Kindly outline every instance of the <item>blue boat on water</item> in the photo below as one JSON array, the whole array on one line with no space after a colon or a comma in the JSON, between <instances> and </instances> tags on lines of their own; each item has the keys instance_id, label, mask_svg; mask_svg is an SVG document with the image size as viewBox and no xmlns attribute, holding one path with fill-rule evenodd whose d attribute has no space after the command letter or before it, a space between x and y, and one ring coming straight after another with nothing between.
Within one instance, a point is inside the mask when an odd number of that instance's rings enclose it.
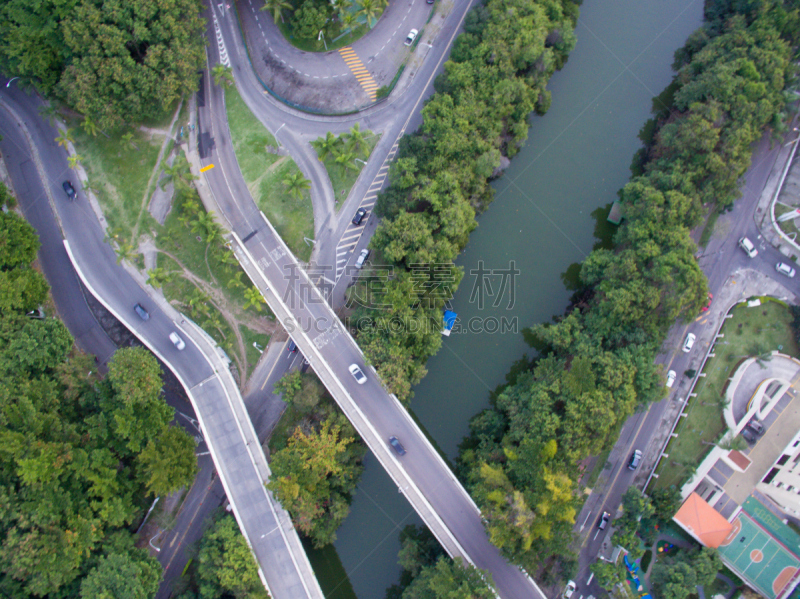
<instances>
[{"instance_id":1,"label":"blue boat on water","mask_svg":"<svg viewBox=\"0 0 800 599\"><path fill-rule=\"evenodd\" d=\"M449 310L445 310L443 319L444 321L444 327L441 333L445 336L450 336L451 332L457 318L457 314L453 311Z\"/></svg>"}]
</instances>

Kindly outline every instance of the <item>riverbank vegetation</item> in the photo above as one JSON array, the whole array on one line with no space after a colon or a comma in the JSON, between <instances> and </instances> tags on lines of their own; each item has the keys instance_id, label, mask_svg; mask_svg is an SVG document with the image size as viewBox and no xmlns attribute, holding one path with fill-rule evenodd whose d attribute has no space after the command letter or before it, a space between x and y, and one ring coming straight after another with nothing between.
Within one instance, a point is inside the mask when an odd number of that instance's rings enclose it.
<instances>
[{"instance_id":1,"label":"riverbank vegetation","mask_svg":"<svg viewBox=\"0 0 800 599\"><path fill-rule=\"evenodd\" d=\"M0 5L0 69L10 77L19 77L27 83L32 83L47 96L62 101L86 117L86 130L111 132L164 114L185 94L193 93L197 89L198 71L205 64L204 41L204 20L199 16L203 5L195 0L163 0L157 3L141 0L134 0L122 3L103 0L47 0L32 3L27 0L10 0Z\"/></svg>"},{"instance_id":2,"label":"riverbank vegetation","mask_svg":"<svg viewBox=\"0 0 800 599\"><path fill-rule=\"evenodd\" d=\"M196 470L195 442L184 430L169 427L174 411L161 398L162 380L158 361L142 347L117 350L103 379L93 359L75 348L71 334L57 318L31 318L46 300L48 286L41 274L30 266L40 245L32 227L14 213L0 213L0 397L0 495L3 507L0 517L0 595L13 599L26 599L32 596L71 597L121 596L120 580L130 596L153 596L161 579L161 567L145 550L135 549L133 532L145 513L153 495L172 492L192 481Z\"/></svg>"},{"instance_id":3,"label":"riverbank vegetation","mask_svg":"<svg viewBox=\"0 0 800 599\"><path fill-rule=\"evenodd\" d=\"M425 361L441 346L442 309L464 274L451 263L465 246L470 232L476 227L475 214L491 203L493 191L488 183L508 156L513 156L527 137L529 113L545 113L551 101L546 85L553 72L564 64L575 42L574 29L578 14L577 4L570 1L491 0L474 8L465 19L464 32L456 40L443 74L436 79L435 92L423 110L423 125L413 134L402 138L397 161L390 167L391 186L379 196L376 211L383 219L370 244L381 258L375 262L394 266L395 276L386 283L382 304L388 308L358 307L349 322L358 330L358 342L390 391L406 404L411 398L411 387L425 376Z\"/></svg>"},{"instance_id":4,"label":"riverbank vegetation","mask_svg":"<svg viewBox=\"0 0 800 599\"><path fill-rule=\"evenodd\" d=\"M362 462L367 448L347 418L336 405L314 374L302 374L296 370L283 376L275 386L275 392L280 393L288 406L270 440L272 477L267 486L289 512L295 527L318 548L331 543L337 538L335 532L349 513L351 500L363 468Z\"/></svg>"},{"instance_id":5,"label":"riverbank vegetation","mask_svg":"<svg viewBox=\"0 0 800 599\"><path fill-rule=\"evenodd\" d=\"M568 555L581 461L614 442L609 433L639 405L659 399L663 393L662 375L653 360L674 321L694 317L706 300L706 281L694 258L696 247L689 232L700 224L709 207L727 207L739 196L738 181L750 164L750 146L766 128L780 126L787 99L783 90L796 72L791 62L798 35L798 3L767 0L743 6L720 2L707 4L705 26L691 35L685 46L676 52L674 66L676 72L669 103L656 104L657 115L638 160L642 170L620 192L625 219L615 237L615 249L597 249L581 264L580 287L565 315L549 325L535 325L529 332L542 356L492 399L492 407L471 420L471 439L463 446L459 470L483 512L492 541L518 563L535 572L551 556Z\"/></svg>"}]
</instances>

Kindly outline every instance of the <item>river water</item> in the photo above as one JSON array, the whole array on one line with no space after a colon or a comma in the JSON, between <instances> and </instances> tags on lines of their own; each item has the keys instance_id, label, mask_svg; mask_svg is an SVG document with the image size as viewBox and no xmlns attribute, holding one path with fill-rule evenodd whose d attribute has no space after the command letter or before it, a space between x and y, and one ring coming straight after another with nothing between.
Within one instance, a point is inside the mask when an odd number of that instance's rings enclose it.
<instances>
[{"instance_id":1,"label":"river water","mask_svg":"<svg viewBox=\"0 0 800 599\"><path fill-rule=\"evenodd\" d=\"M533 117L527 143L495 185L496 200L482 216L465 252L456 260L466 273L452 304L465 331L446 338L440 352L428 362L429 374L416 389L412 407L415 416L441 450L453 461L473 415L488 406L489 393L503 382L514 362L532 351L523 340L522 329L562 313L571 294L565 286L569 266L581 261L591 250L608 214L601 209L611 203L630 176L630 161L641 144L636 135L649 116L652 100L670 82L673 53L702 22L702 0L586 0L576 30L578 42L565 67L551 79L552 107L544 117ZM388 586L398 582L398 533L406 524L419 524L419 519L370 454L348 519L339 530L335 549L311 553L314 566L327 597L382 599Z\"/></svg>"}]
</instances>

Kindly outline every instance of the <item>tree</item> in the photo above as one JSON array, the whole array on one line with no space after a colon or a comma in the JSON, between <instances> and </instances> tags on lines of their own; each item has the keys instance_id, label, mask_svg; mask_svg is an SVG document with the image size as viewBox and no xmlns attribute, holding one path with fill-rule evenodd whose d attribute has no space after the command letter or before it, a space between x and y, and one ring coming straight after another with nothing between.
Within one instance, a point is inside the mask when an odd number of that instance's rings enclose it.
<instances>
[{"instance_id":1,"label":"tree","mask_svg":"<svg viewBox=\"0 0 800 599\"><path fill-rule=\"evenodd\" d=\"M321 137L311 142L311 145L317 150L319 159L324 160L329 156L335 154L338 147L341 143L341 139L329 131L324 138Z\"/></svg>"},{"instance_id":2,"label":"tree","mask_svg":"<svg viewBox=\"0 0 800 599\"><path fill-rule=\"evenodd\" d=\"M176 273L165 269L161 267L154 268L147 271L148 276L147 283L156 289L160 288L165 284L167 284L174 280Z\"/></svg>"},{"instance_id":3,"label":"tree","mask_svg":"<svg viewBox=\"0 0 800 599\"><path fill-rule=\"evenodd\" d=\"M324 27L328 19L328 14L325 5L319 5L313 0L305 0L294 12L292 21L294 34L301 38L308 39L316 39L319 33Z\"/></svg>"},{"instance_id":4,"label":"tree","mask_svg":"<svg viewBox=\"0 0 800 599\"><path fill-rule=\"evenodd\" d=\"M357 13L357 16L363 16L370 29L373 27L372 22L380 10L377 0L360 0L360 8Z\"/></svg>"},{"instance_id":5,"label":"tree","mask_svg":"<svg viewBox=\"0 0 800 599\"><path fill-rule=\"evenodd\" d=\"M96 123L88 116L84 116L81 126L84 130L87 133L94 137L96 136L99 129Z\"/></svg>"},{"instance_id":6,"label":"tree","mask_svg":"<svg viewBox=\"0 0 800 599\"><path fill-rule=\"evenodd\" d=\"M133 140L134 136L134 133L129 131L121 136L122 141L128 149L138 150L139 149Z\"/></svg>"},{"instance_id":7,"label":"tree","mask_svg":"<svg viewBox=\"0 0 800 599\"><path fill-rule=\"evenodd\" d=\"M252 306L260 313L263 309L263 305L267 303L259 289L254 286L252 286L245 289L244 294L246 302L243 308L246 309Z\"/></svg>"},{"instance_id":8,"label":"tree","mask_svg":"<svg viewBox=\"0 0 800 599\"><path fill-rule=\"evenodd\" d=\"M663 521L669 521L673 517L680 507L681 503L681 496L680 491L674 486L667 488L661 488L653 490L650 497L654 510L654 515L659 519Z\"/></svg>"},{"instance_id":9,"label":"tree","mask_svg":"<svg viewBox=\"0 0 800 599\"><path fill-rule=\"evenodd\" d=\"M365 149L365 145L366 135L360 130L360 125L357 121L351 128L347 137L347 144L350 149L360 155L362 149Z\"/></svg>"},{"instance_id":10,"label":"tree","mask_svg":"<svg viewBox=\"0 0 800 599\"><path fill-rule=\"evenodd\" d=\"M82 156L78 154L73 154L68 156L68 162L69 166L71 169L75 169L79 162L83 160Z\"/></svg>"},{"instance_id":11,"label":"tree","mask_svg":"<svg viewBox=\"0 0 800 599\"><path fill-rule=\"evenodd\" d=\"M231 67L220 64L218 64L211 69L215 85L219 85L221 84L226 88L231 86L235 83ZM272 0L275 1L283 1L281 0Z\"/></svg>"},{"instance_id":12,"label":"tree","mask_svg":"<svg viewBox=\"0 0 800 599\"><path fill-rule=\"evenodd\" d=\"M39 239L34 228L15 212L0 212L0 269L6 270L19 267L26 266L36 258L36 254L40 246Z\"/></svg>"},{"instance_id":13,"label":"tree","mask_svg":"<svg viewBox=\"0 0 800 599\"><path fill-rule=\"evenodd\" d=\"M67 128L67 129L60 130L60 134L55 139L56 143L61 146L66 150L68 150L68 144L74 142L74 138L72 134L72 129Z\"/></svg>"},{"instance_id":14,"label":"tree","mask_svg":"<svg viewBox=\"0 0 800 599\"><path fill-rule=\"evenodd\" d=\"M162 569L156 558L149 556L144 550L135 549L133 553L114 553L104 557L100 557L98 566L91 570L81 584L80 591L82 599L148 599L154 596L157 591L163 575Z\"/></svg>"},{"instance_id":15,"label":"tree","mask_svg":"<svg viewBox=\"0 0 800 599\"><path fill-rule=\"evenodd\" d=\"M158 496L166 495L192 483L197 472L197 461L195 453L196 444L193 438L182 429L175 426L168 426L157 439L151 439L143 451L139 454L138 459L141 465L147 489L150 494Z\"/></svg>"},{"instance_id":16,"label":"tree","mask_svg":"<svg viewBox=\"0 0 800 599\"><path fill-rule=\"evenodd\" d=\"M297 173L290 174L282 180L282 184L287 188L289 195L299 200L302 196L305 190L310 189L311 185L310 181L304 178L301 172L295 172Z\"/></svg>"},{"instance_id":17,"label":"tree","mask_svg":"<svg viewBox=\"0 0 800 599\"><path fill-rule=\"evenodd\" d=\"M230 516L223 516L201 539L197 558L198 566L196 570L199 584L199 596L205 599L216 599L229 595L241 599L266 599L267 594L259 578L257 565L252 553L240 531L234 518Z\"/></svg>"},{"instance_id":18,"label":"tree","mask_svg":"<svg viewBox=\"0 0 800 599\"><path fill-rule=\"evenodd\" d=\"M592 573L596 576L597 582L601 587L607 591L611 592L616 585L624 582L625 578L619 565L608 562L599 560L591 564L590 569Z\"/></svg>"},{"instance_id":19,"label":"tree","mask_svg":"<svg viewBox=\"0 0 800 599\"><path fill-rule=\"evenodd\" d=\"M174 160L172 166L168 165L164 167L164 176L160 179L159 184L162 189L170 182L174 184L176 188L187 189L190 183L198 178L191 173L188 161L183 153L179 153Z\"/></svg>"},{"instance_id":20,"label":"tree","mask_svg":"<svg viewBox=\"0 0 800 599\"><path fill-rule=\"evenodd\" d=\"M272 14L274 22L277 23L279 17L283 23L283 17L282 12L285 10L290 10L293 8L291 3L285 0L266 0L265 5L259 10L268 11Z\"/></svg>"},{"instance_id":21,"label":"tree","mask_svg":"<svg viewBox=\"0 0 800 599\"><path fill-rule=\"evenodd\" d=\"M459 558L452 560L441 556L435 565L425 567L407 588L403 591L402 599L449 599L458 598L481 599L493 599L495 595L491 575L487 572L479 570L473 566L466 564Z\"/></svg>"},{"instance_id":22,"label":"tree","mask_svg":"<svg viewBox=\"0 0 800 599\"><path fill-rule=\"evenodd\" d=\"M681 561L672 564L660 561L654 565L650 580L657 597L665 599L684 599L694 592L697 585L697 577L695 572L689 564Z\"/></svg>"}]
</instances>

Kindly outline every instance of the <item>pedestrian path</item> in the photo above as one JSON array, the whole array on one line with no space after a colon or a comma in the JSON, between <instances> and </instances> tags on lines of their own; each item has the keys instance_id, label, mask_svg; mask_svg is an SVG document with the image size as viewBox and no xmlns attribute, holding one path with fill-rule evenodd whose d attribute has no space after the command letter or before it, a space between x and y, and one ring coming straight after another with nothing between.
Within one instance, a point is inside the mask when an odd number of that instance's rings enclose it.
<instances>
[{"instance_id":1,"label":"pedestrian path","mask_svg":"<svg viewBox=\"0 0 800 599\"><path fill-rule=\"evenodd\" d=\"M345 47L338 50L348 67L354 75L363 89L368 95L371 101L376 101L377 93L378 86L369 72L365 67L363 63L354 50L350 47Z\"/></svg>"}]
</instances>

